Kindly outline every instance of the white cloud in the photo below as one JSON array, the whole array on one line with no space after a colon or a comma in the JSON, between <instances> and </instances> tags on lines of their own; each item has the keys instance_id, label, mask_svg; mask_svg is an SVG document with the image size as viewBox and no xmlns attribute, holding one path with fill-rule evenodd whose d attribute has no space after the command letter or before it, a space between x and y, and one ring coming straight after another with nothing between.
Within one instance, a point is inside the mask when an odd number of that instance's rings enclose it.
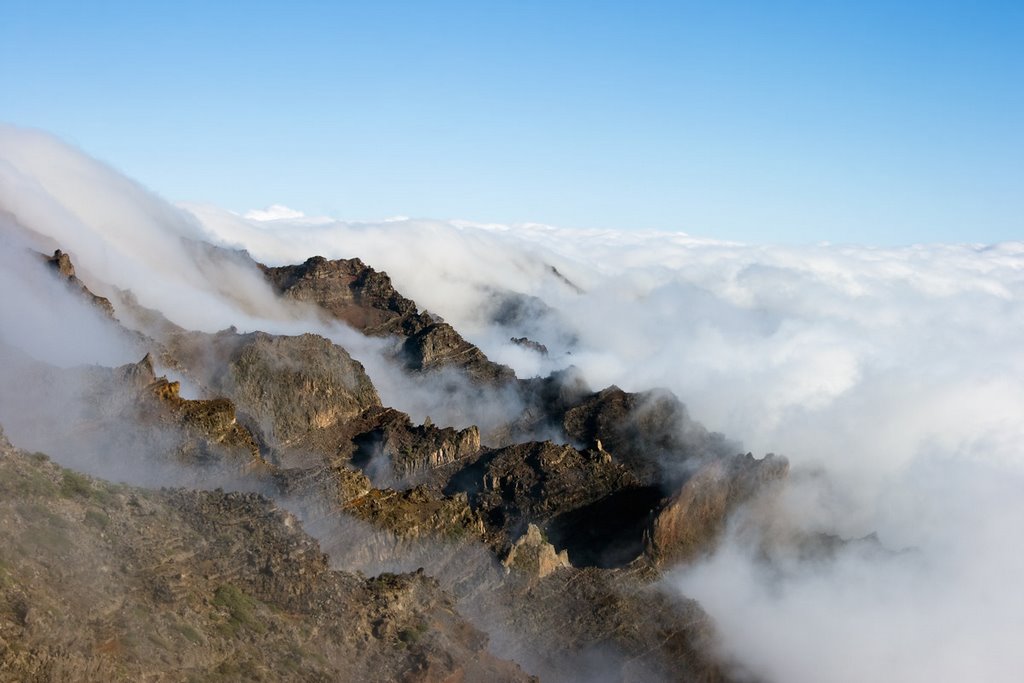
<instances>
[{"instance_id":1,"label":"white cloud","mask_svg":"<svg viewBox=\"0 0 1024 683\"><path fill-rule=\"evenodd\" d=\"M186 326L298 331L310 325L281 308L255 274L220 255L199 264L180 238L203 236L272 264L299 262L312 255L359 258L391 275L398 289L446 319L489 354L531 375L575 363L595 387L615 383L632 391L667 385L687 403L693 416L756 451L787 454L797 473L822 469L829 486L801 484L787 491L780 519L795 527L853 538L875 532L886 547L915 549L893 557L848 550L827 564L780 557L775 573L765 572L740 540L728 544L706 564L675 576L675 585L702 601L722 628L726 652L770 680L1019 680L1024 658L1012 640L1023 631L1024 594L1014 588L1024 563L1024 244L920 245L897 249L822 245L801 248L729 243L676 234L561 229L542 225L501 226L398 218L377 222L313 221L277 206L248 218L210 207L174 208L102 166L40 135L0 128L0 205L20 223L50 236L74 255L81 268L135 291L143 302ZM364 359L385 400L417 415L429 409L430 392L408 391L380 360L380 344L338 327L326 332ZM492 319L494 290L514 291L545 302L513 325L497 326ZM509 344L508 336L518 332L550 346L546 360Z\"/></svg>"},{"instance_id":2,"label":"white cloud","mask_svg":"<svg viewBox=\"0 0 1024 683\"><path fill-rule=\"evenodd\" d=\"M280 204L274 204L262 210L254 209L243 214L246 219L263 222L287 219L291 219L306 218L305 214L301 211L296 210Z\"/></svg>"},{"instance_id":3,"label":"white cloud","mask_svg":"<svg viewBox=\"0 0 1024 683\"><path fill-rule=\"evenodd\" d=\"M950 680L1019 681L1024 658L1012 640L1024 630L1024 599L1014 587L1024 563L1024 346L1024 242L993 245L920 245L897 249L823 245L801 248L727 243L675 234L569 230L537 225L503 226L417 221L324 224L314 229L282 222L270 233L213 210L197 215L209 233L272 261L293 261L315 252L332 258L357 256L390 273L400 290L443 316L491 355L531 374L572 361L596 387L614 382L631 390L667 385L688 404L693 415L757 452L784 452L799 472L824 469L827 488L790 494L788 524L853 539L874 532L888 548L914 550L894 557L849 549L827 564L789 560L782 578L761 568L748 546L735 539L701 567L677 575L672 585L703 602L722 630L724 652L760 676L777 681ZM538 297L558 312L525 330L554 351L550 364L508 349L507 329L497 329L486 316L488 285ZM579 340L568 357L558 342L566 328ZM579 295L552 275L549 264L585 291Z\"/></svg>"}]
</instances>

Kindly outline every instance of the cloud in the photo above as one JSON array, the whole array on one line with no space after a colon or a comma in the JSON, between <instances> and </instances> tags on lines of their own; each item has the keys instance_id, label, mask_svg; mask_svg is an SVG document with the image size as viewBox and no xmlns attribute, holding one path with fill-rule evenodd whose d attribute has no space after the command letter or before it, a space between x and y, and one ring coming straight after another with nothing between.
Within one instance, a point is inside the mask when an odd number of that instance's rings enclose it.
<instances>
[{"instance_id":1,"label":"cloud","mask_svg":"<svg viewBox=\"0 0 1024 683\"><path fill-rule=\"evenodd\" d=\"M134 291L141 302L186 327L213 331L228 325L280 333L318 331L344 346L366 365L385 402L440 423L482 419L510 405L472 395L442 407L432 402L433 387L414 387L384 357L387 341L367 339L340 325L324 328L305 312L279 303L246 260L221 249L196 248L194 240L208 239L224 248L243 248L266 264L297 263L312 255L359 258L391 275L397 289L449 322L492 357L513 365L521 375L543 374L573 363L595 388L614 383L630 391L667 386L687 404L692 416L758 453L781 452L792 461L794 482L765 514L776 528L855 539L875 532L880 548L853 543L830 558L809 560L780 546L767 562L739 525L719 551L697 566L680 569L668 585L700 599L721 628L723 653L767 680L1017 680L1024 663L1013 639L1024 630L1022 593L1015 588L1024 559L1024 243L919 245L888 249L851 245L792 247L730 243L671 233L571 230L537 224L506 226L396 218L378 222L312 221L279 207L247 217L207 206L174 207L111 170L39 133L0 127L0 206L10 222L70 251L83 275ZM68 338L63 362L111 362L100 343L80 347ZM525 335L549 347L547 358L512 344L508 337ZM5 324L20 314L8 303Z\"/></svg>"},{"instance_id":2,"label":"cloud","mask_svg":"<svg viewBox=\"0 0 1024 683\"><path fill-rule=\"evenodd\" d=\"M796 530L853 539L876 533L885 552L869 553L856 543L826 563L778 553L768 568L753 551L755 541L735 535L705 563L675 575L669 586L701 600L721 628L724 653L754 674L777 681L1018 679L1024 660L1011 641L1021 630L1024 605L1014 588L1024 553L1024 362L1024 243L915 245L888 249L851 245L792 247L728 243L675 234L569 230L537 225L501 226L409 220L374 223L335 222L311 228L282 221L263 228L207 207L195 215L213 239L244 246L265 260L289 261L314 252L331 257L358 256L390 274L400 290L441 315L492 356L528 375L575 363L594 387L615 383L632 390L667 385L687 403L694 417L761 453L776 451L791 458L796 479L779 522ZM489 300L496 288L537 298L554 312L532 321L529 336L552 347L552 358L542 361L508 345L509 329L495 324ZM564 286L552 268L577 287Z\"/></svg>"},{"instance_id":3,"label":"cloud","mask_svg":"<svg viewBox=\"0 0 1024 683\"><path fill-rule=\"evenodd\" d=\"M243 215L247 219L257 221L270 221L282 219L289 219L304 218L305 214L302 212L277 203L262 210L250 210Z\"/></svg>"}]
</instances>

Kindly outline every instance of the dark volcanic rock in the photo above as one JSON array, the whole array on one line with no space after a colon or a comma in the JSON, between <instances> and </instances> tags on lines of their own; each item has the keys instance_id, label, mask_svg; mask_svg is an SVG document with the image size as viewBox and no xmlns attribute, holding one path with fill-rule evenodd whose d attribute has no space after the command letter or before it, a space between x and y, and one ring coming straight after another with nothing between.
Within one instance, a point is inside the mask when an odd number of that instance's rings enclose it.
<instances>
[{"instance_id":1,"label":"dark volcanic rock","mask_svg":"<svg viewBox=\"0 0 1024 683\"><path fill-rule=\"evenodd\" d=\"M277 267L261 267L271 283L286 298L318 305L333 317L369 335L378 336L413 334L435 322L430 316L418 313L415 303L399 294L392 285L388 275L368 267L359 258L330 260L315 255L300 265Z\"/></svg>"},{"instance_id":2,"label":"dark volcanic rock","mask_svg":"<svg viewBox=\"0 0 1024 683\"><path fill-rule=\"evenodd\" d=\"M455 368L465 371L470 378L479 381L493 383L505 383L514 380L515 376L511 368L491 362L480 349L466 341L448 323L440 322L421 329L407 338L402 347L402 353L408 367L418 371L427 371L445 368Z\"/></svg>"},{"instance_id":3,"label":"dark volcanic rock","mask_svg":"<svg viewBox=\"0 0 1024 683\"><path fill-rule=\"evenodd\" d=\"M458 430L448 427L442 429L431 424L414 425L406 414L389 408L378 411L367 411L362 418L375 426L353 437L354 448L351 460L352 464L367 472L376 484L382 486L406 485L431 482L441 484L458 468L479 454L481 447L479 430L475 427Z\"/></svg>"},{"instance_id":4,"label":"dark volcanic rock","mask_svg":"<svg viewBox=\"0 0 1024 683\"><path fill-rule=\"evenodd\" d=\"M526 531L528 524L535 523L542 527L557 516L582 508L623 489L639 486L639 482L625 467L612 461L608 454L595 450L582 452L570 446L542 441L511 446L487 453L452 477L446 490L450 492L461 491L468 493L473 507L481 512L499 547L507 547L510 542Z\"/></svg>"},{"instance_id":5,"label":"dark volcanic rock","mask_svg":"<svg viewBox=\"0 0 1024 683\"><path fill-rule=\"evenodd\" d=\"M548 350L546 346L538 342L532 340L526 337L512 337L509 341L517 345L539 353L544 356L548 356Z\"/></svg>"},{"instance_id":6,"label":"dark volcanic rock","mask_svg":"<svg viewBox=\"0 0 1024 683\"><path fill-rule=\"evenodd\" d=\"M735 447L719 434L709 432L701 425L691 419L684 405L670 392L657 390L640 393L627 393L613 386L584 398L562 414L562 425L567 435L578 443L589 444L600 440L606 449L627 466L644 482L651 485L660 483L669 491L687 477L694 463L707 458L735 452Z\"/></svg>"}]
</instances>

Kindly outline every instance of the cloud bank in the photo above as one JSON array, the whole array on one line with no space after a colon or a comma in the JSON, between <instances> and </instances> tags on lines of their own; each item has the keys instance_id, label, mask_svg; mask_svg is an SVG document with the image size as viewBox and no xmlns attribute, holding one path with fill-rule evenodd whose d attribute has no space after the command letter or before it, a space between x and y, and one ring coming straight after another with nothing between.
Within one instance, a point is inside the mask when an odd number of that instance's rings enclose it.
<instances>
[{"instance_id":1,"label":"cloud bank","mask_svg":"<svg viewBox=\"0 0 1024 683\"><path fill-rule=\"evenodd\" d=\"M878 544L841 546L832 558L808 560L779 548L767 563L758 541L737 532L707 561L673 574L666 587L697 598L714 617L723 635L722 653L749 675L777 681L949 680L1020 680L1024 659L1012 642L1024 628L1024 593L1014 588L1024 564L1024 261L1024 244L934 244L885 249L853 245L779 246L726 243L676 234L568 230L539 225L505 226L409 220L374 223L257 223L208 207L191 208L212 239L247 248L260 259L285 263L315 252L330 257L358 257L390 273L399 289L448 320L491 356L527 375L574 363L595 387L615 383L631 391L666 385L683 399L695 418L761 454L772 451L790 457L795 478L772 513L793 530L854 540L874 533ZM540 313L510 327L494 323L494 290L508 290L541 300ZM507 343L518 332L549 346L551 357L543 360Z\"/></svg>"},{"instance_id":2,"label":"cloud bank","mask_svg":"<svg viewBox=\"0 0 1024 683\"><path fill-rule=\"evenodd\" d=\"M356 257L390 274L398 290L444 318L492 357L528 377L575 364L594 387L615 383L630 391L667 386L687 404L693 417L760 453L786 454L793 466L793 481L770 507L749 512L771 517L773 526L853 540L875 533L877 541L847 544L827 558L806 559L781 547L769 550L741 523L711 558L673 574L665 586L699 599L722 630L722 651L742 671L777 681L948 680L1020 680L1024 658L1014 640L1024 629L1024 592L1016 589L1024 558L1024 243L921 245L892 249L847 245L791 247L729 243L678 234L574 230L538 225L509 226L407 219L357 223L308 218L284 206L241 216L215 207L169 204L110 169L39 133L0 127L0 204L4 217L4 278L19 296L34 296L43 285L17 288L15 244L23 227L72 253L85 281L93 273L184 327L211 331L228 325L284 333L311 330L308 314L280 305L253 269L227 251L193 246L204 239L229 249L241 248L270 265L299 262L312 255ZM119 362L118 347L104 343L102 330L48 350L33 343L52 322L44 315L29 327L16 303L0 307L3 341L19 348L38 346L56 364ZM418 416L429 410L430 391L405 391L402 378L381 361L380 344L339 326L323 331L365 363L384 401ZM547 356L509 342L511 336L526 336L549 347ZM455 402L434 422L456 422L467 404Z\"/></svg>"}]
</instances>

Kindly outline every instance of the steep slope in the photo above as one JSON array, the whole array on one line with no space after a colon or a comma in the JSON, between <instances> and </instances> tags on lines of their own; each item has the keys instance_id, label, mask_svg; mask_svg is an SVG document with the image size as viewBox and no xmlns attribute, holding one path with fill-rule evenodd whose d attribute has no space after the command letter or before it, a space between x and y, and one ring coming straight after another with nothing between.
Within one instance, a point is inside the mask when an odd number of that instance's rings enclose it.
<instances>
[{"instance_id":1,"label":"steep slope","mask_svg":"<svg viewBox=\"0 0 1024 683\"><path fill-rule=\"evenodd\" d=\"M464 621L435 581L421 574L385 575L370 579L331 570L316 543L300 530L296 519L256 494L172 490L152 491L105 483L53 465L43 456L18 452L3 440L0 450L0 679L15 681L90 680L393 680L416 681L483 680L518 681L529 680L516 666L493 658L486 650L486 637Z\"/></svg>"}]
</instances>

